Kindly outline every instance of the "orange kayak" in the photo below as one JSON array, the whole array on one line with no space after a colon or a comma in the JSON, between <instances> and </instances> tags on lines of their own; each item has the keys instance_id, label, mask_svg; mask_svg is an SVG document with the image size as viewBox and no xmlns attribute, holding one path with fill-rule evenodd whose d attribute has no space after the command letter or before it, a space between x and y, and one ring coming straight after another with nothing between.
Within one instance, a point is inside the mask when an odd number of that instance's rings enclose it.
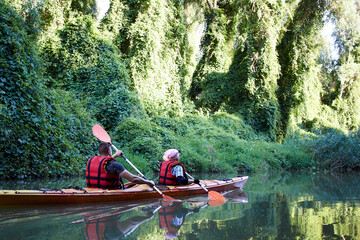
<instances>
[{"instance_id":1,"label":"orange kayak","mask_svg":"<svg viewBox=\"0 0 360 240\"><path fill-rule=\"evenodd\" d=\"M82 204L108 202L130 201L148 199L163 198L160 194L147 185L139 184L127 183L125 189L113 190L107 190L95 188L73 189L59 189L53 190L49 189L31 190L0 190L0 207L9 206L51 205ZM248 179L247 175L246 176L238 177L215 180L202 180L199 182L210 191L224 192L236 189L241 189ZM196 184L189 184L191 185L175 186L157 186L162 192L164 194L173 198L178 198L203 194L207 194L203 188Z\"/></svg>"}]
</instances>

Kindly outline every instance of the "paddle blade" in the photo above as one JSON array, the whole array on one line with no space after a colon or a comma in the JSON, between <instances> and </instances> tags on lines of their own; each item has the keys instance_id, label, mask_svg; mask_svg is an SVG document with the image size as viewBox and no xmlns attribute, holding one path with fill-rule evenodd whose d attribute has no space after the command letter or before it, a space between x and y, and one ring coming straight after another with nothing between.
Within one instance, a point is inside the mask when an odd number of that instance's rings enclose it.
<instances>
[{"instance_id":1,"label":"paddle blade","mask_svg":"<svg viewBox=\"0 0 360 240\"><path fill-rule=\"evenodd\" d=\"M225 204L226 200L219 199L217 200L209 200L208 203L209 206L214 207L219 206Z\"/></svg>"},{"instance_id":2,"label":"paddle blade","mask_svg":"<svg viewBox=\"0 0 360 240\"><path fill-rule=\"evenodd\" d=\"M97 124L93 126L92 131L95 136L96 137L100 140L104 142L111 142L111 139L107 132L98 124Z\"/></svg>"},{"instance_id":3,"label":"paddle blade","mask_svg":"<svg viewBox=\"0 0 360 240\"><path fill-rule=\"evenodd\" d=\"M164 195L162 195L163 197L163 201L161 203L162 206L169 206L173 204L176 200L168 196Z\"/></svg>"},{"instance_id":4,"label":"paddle blade","mask_svg":"<svg viewBox=\"0 0 360 240\"><path fill-rule=\"evenodd\" d=\"M210 191L209 190L208 195L210 199L210 200L214 200L216 201L220 200L225 202L226 200L226 198L222 195L219 193L215 191Z\"/></svg>"},{"instance_id":5,"label":"paddle blade","mask_svg":"<svg viewBox=\"0 0 360 240\"><path fill-rule=\"evenodd\" d=\"M166 195L162 195L165 200L174 201L176 200L171 197Z\"/></svg>"}]
</instances>

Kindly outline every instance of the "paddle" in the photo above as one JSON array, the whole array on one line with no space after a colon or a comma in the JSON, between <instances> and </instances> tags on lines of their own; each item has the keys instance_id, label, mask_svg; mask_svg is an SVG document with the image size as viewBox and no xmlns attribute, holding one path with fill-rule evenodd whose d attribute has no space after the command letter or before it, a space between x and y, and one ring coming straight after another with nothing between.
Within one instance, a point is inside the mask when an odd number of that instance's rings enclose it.
<instances>
[{"instance_id":1,"label":"paddle","mask_svg":"<svg viewBox=\"0 0 360 240\"><path fill-rule=\"evenodd\" d=\"M203 186L203 185L199 183L199 186L203 188L207 193L208 191L208 196L212 202L214 204L208 204L211 206L217 206L225 203L226 199L224 196L219 193L215 191L210 191ZM186 172L186 174L189 178L194 179L191 175Z\"/></svg>"},{"instance_id":2,"label":"paddle","mask_svg":"<svg viewBox=\"0 0 360 240\"><path fill-rule=\"evenodd\" d=\"M109 142L113 148L117 151L119 150L111 143L111 139L107 132L98 124L97 124L93 126L92 131L95 136L100 140L104 142ZM154 188L164 199L173 201L176 199L174 199L169 196L167 196L160 191L156 186L153 186L153 190ZM129 161L123 154L122 156L137 172L140 176L147 180L149 180Z\"/></svg>"}]
</instances>

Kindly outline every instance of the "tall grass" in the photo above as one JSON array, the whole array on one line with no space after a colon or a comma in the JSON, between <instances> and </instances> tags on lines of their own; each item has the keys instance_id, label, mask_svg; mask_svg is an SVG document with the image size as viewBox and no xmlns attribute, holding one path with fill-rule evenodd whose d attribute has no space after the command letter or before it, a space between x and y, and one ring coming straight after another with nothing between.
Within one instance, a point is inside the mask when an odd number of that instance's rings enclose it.
<instances>
[{"instance_id":1,"label":"tall grass","mask_svg":"<svg viewBox=\"0 0 360 240\"><path fill-rule=\"evenodd\" d=\"M328 130L326 134L320 134L314 133L303 135L305 134L297 132L297 133L288 138L287 144L292 143L303 149L310 154L311 158L310 163L309 161L310 166L313 170L344 171L360 170L360 129L345 133L335 129L333 130Z\"/></svg>"}]
</instances>

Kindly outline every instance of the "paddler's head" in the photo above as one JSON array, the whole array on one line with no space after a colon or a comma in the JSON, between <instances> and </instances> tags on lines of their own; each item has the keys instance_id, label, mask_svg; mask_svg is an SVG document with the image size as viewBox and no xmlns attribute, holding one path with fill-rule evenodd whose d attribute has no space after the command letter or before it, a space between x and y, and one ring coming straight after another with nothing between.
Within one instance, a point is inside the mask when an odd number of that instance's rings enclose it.
<instances>
[{"instance_id":1,"label":"paddler's head","mask_svg":"<svg viewBox=\"0 0 360 240\"><path fill-rule=\"evenodd\" d=\"M166 161L175 161L179 160L180 151L179 151L175 149L171 149L167 150L164 154L163 159Z\"/></svg>"},{"instance_id":2,"label":"paddler's head","mask_svg":"<svg viewBox=\"0 0 360 240\"><path fill-rule=\"evenodd\" d=\"M111 144L107 142L104 142L100 143L98 151L99 151L99 155L102 156L108 156L110 155L111 157L112 153Z\"/></svg>"}]
</instances>

